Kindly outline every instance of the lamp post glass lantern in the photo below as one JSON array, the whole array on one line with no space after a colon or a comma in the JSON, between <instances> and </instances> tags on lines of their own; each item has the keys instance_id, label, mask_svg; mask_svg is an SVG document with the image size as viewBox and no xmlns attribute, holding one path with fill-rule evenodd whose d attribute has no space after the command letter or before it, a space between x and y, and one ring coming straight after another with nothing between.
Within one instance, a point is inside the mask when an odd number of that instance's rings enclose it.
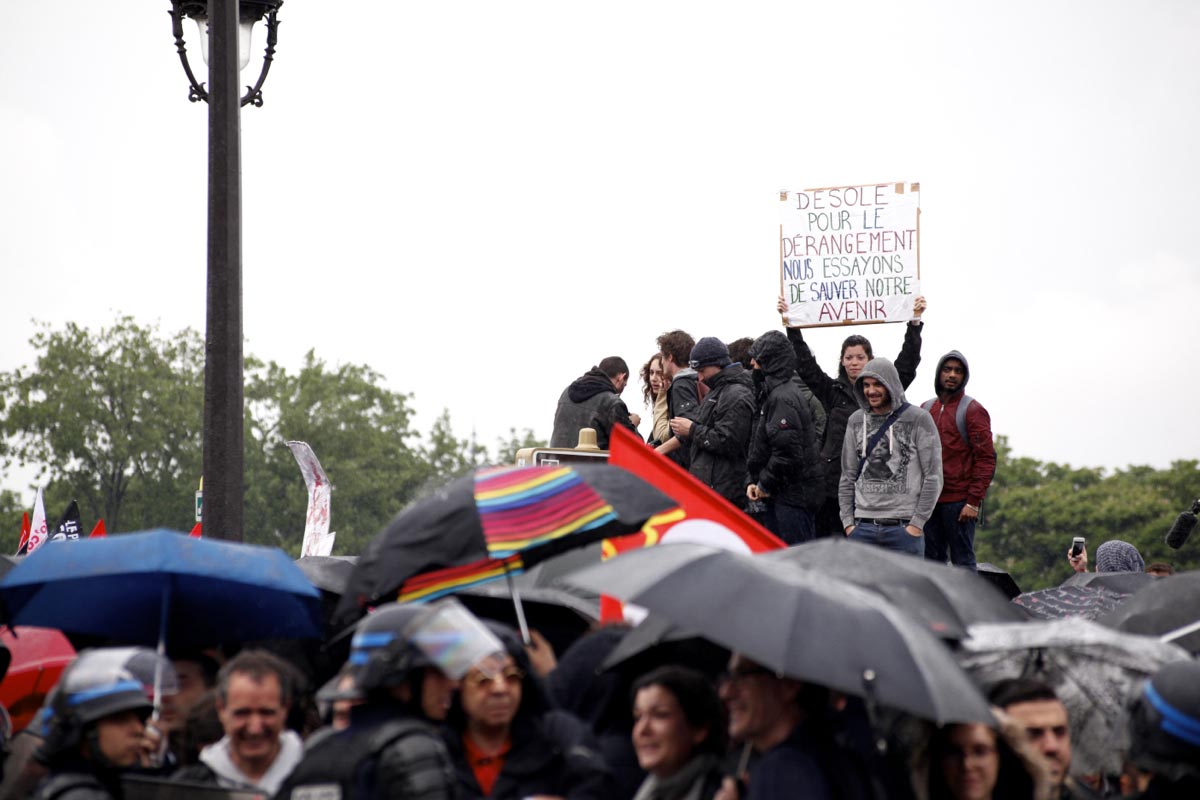
<instances>
[{"instance_id":1,"label":"lamp post glass lantern","mask_svg":"<svg viewBox=\"0 0 1200 800\"><path fill-rule=\"evenodd\" d=\"M266 48L259 76L253 86L248 85L246 93L240 100L240 106L253 105L260 108L263 104L262 88L273 60L278 32L277 14L284 0L241 0L238 4L238 71L243 70L249 64L252 31L255 24L265 18L267 34ZM188 17L196 22L202 56L205 63L209 64L209 15L208 0L172 0L172 7L169 11L178 54L190 85L188 99L193 102L209 100L209 94L204 83L197 80L189 62L184 35L183 18Z\"/></svg>"}]
</instances>

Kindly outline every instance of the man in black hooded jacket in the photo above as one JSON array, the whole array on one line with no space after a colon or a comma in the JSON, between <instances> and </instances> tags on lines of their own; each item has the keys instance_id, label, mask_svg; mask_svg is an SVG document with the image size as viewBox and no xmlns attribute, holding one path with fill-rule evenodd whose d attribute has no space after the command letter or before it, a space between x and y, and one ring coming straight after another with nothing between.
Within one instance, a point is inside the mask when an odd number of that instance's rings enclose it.
<instances>
[{"instance_id":1,"label":"man in black hooded jacket","mask_svg":"<svg viewBox=\"0 0 1200 800\"><path fill-rule=\"evenodd\" d=\"M640 438L637 427L641 420L635 415L631 415L620 396L628 382L629 369L623 358L610 355L568 386L559 398L550 444L553 448L573 448L577 445L579 432L583 427L596 429L597 444L600 449L607 450L612 427L616 424L624 426Z\"/></svg>"},{"instance_id":2,"label":"man in black hooded jacket","mask_svg":"<svg viewBox=\"0 0 1200 800\"><path fill-rule=\"evenodd\" d=\"M741 510L745 505L745 486L746 457L754 415L753 381L741 364L732 362L725 344L715 337L704 337L697 342L690 353L689 365L710 389L696 412L694 421L681 416L670 420L672 433L690 443L689 472Z\"/></svg>"},{"instance_id":3,"label":"man in black hooded jacket","mask_svg":"<svg viewBox=\"0 0 1200 800\"><path fill-rule=\"evenodd\" d=\"M807 401L792 379L795 366L793 346L781 331L769 331L754 342L749 351L759 410L751 438L747 463L749 478L746 494L751 501L760 500L767 504L766 527L789 544L797 544L815 538L815 515L824 499L824 473L819 453L815 428Z\"/></svg>"}]
</instances>

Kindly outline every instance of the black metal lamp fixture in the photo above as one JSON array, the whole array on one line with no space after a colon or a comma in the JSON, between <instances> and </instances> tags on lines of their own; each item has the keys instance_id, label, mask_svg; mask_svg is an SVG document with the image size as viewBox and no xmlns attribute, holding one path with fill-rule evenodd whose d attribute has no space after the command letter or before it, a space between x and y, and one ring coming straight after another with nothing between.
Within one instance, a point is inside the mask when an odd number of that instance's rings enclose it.
<instances>
[{"instance_id":1,"label":"black metal lamp fixture","mask_svg":"<svg viewBox=\"0 0 1200 800\"><path fill-rule=\"evenodd\" d=\"M252 27L261 19L266 18L267 40L263 63L257 80L253 86L247 86L247 91L240 101L240 106L253 105L260 108L263 104L261 88L265 81L274 56L278 28L277 13L284 0L239 0L239 71L248 64ZM209 96L203 83L197 81L189 64L183 32L183 20L185 16L195 20L198 26L203 60L208 64L208 0L172 0L170 13L178 53L190 86L188 98L191 102L203 101L208 102Z\"/></svg>"}]
</instances>

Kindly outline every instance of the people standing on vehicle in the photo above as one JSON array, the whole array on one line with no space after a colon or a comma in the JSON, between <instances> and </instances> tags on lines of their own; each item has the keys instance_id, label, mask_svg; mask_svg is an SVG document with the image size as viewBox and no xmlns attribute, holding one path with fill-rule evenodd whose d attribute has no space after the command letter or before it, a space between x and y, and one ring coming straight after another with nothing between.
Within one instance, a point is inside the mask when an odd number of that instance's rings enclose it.
<instances>
[{"instance_id":1,"label":"people standing on vehicle","mask_svg":"<svg viewBox=\"0 0 1200 800\"><path fill-rule=\"evenodd\" d=\"M925 410L907 403L896 369L888 359L876 358L866 364L853 388L862 407L849 417L843 448L839 500L842 523L846 535L857 540L922 557L924 553L923 528L933 511L942 486L941 449L933 419Z\"/></svg>"},{"instance_id":2,"label":"people standing on vehicle","mask_svg":"<svg viewBox=\"0 0 1200 800\"><path fill-rule=\"evenodd\" d=\"M550 444L554 448L574 448L578 443L579 430L590 427L596 431L598 448L607 450L613 425L621 425L640 437L637 428L641 418L635 414L631 415L620 396L629 381L629 369L624 359L617 356L609 356L572 383L561 394L558 402Z\"/></svg>"},{"instance_id":3,"label":"people standing on vehicle","mask_svg":"<svg viewBox=\"0 0 1200 800\"><path fill-rule=\"evenodd\" d=\"M269 652L258 650L244 650L224 665L218 676L216 707L225 736L200 751L198 763L176 771L174 778L232 789L254 789L273 795L299 762L303 754L303 744L298 734L286 728L286 721L294 696L291 667Z\"/></svg>"},{"instance_id":4,"label":"people standing on vehicle","mask_svg":"<svg viewBox=\"0 0 1200 800\"><path fill-rule=\"evenodd\" d=\"M795 361L793 349L784 334L778 331L768 331L753 343L750 352L757 403L757 411L747 461L749 484L745 490L748 500L764 502L766 527L788 544L796 544L813 539L815 535L815 515L824 498L824 476L818 453L817 437L807 403L793 380Z\"/></svg>"},{"instance_id":5,"label":"people standing on vehicle","mask_svg":"<svg viewBox=\"0 0 1200 800\"><path fill-rule=\"evenodd\" d=\"M44 741L36 757L50 770L33 796L39 800L104 800L123 797L121 774L139 766L145 747L145 722L152 710L144 685L124 666L129 648L102 648L83 652L64 671L57 686L48 697L43 720Z\"/></svg>"},{"instance_id":6,"label":"people standing on vehicle","mask_svg":"<svg viewBox=\"0 0 1200 800\"><path fill-rule=\"evenodd\" d=\"M725 733L721 702L715 689L705 675L685 667L669 665L654 670L637 679L633 687L633 743L640 765L648 774L632 800L711 800L720 787L723 775L722 760L725 754Z\"/></svg>"},{"instance_id":7,"label":"people standing on vehicle","mask_svg":"<svg viewBox=\"0 0 1200 800\"><path fill-rule=\"evenodd\" d=\"M648 443L656 447L667 439L670 435L666 386L666 380L663 369L663 361L661 353L655 353L641 369L644 403L652 408L652 425Z\"/></svg>"},{"instance_id":8,"label":"people standing on vehicle","mask_svg":"<svg viewBox=\"0 0 1200 800\"><path fill-rule=\"evenodd\" d=\"M842 344L836 378L829 376L821 369L804 339L801 328L786 327L786 333L794 348L799 376L821 402L827 414L823 441L819 450L825 473L825 499L816 519L817 537L840 534L842 530L838 497L842 466L841 457L848 418L859 408L852 388L865 364L874 357L870 341L862 335L850 335ZM906 389L914 380L921 357L922 314L927 306L924 296L914 298L913 317L905 326L904 342L895 363L902 387ZM777 306L786 323L787 304L781 295Z\"/></svg>"},{"instance_id":9,"label":"people standing on vehicle","mask_svg":"<svg viewBox=\"0 0 1200 800\"><path fill-rule=\"evenodd\" d=\"M923 404L935 421L941 444L943 487L933 514L925 528L925 558L945 564L948 556L952 564L975 570L974 534L983 501L996 469L996 458L990 425L990 416L983 406L965 393L970 374L968 362L961 352L953 349L939 360L935 380L936 398Z\"/></svg>"},{"instance_id":10,"label":"people standing on vehicle","mask_svg":"<svg viewBox=\"0 0 1200 800\"><path fill-rule=\"evenodd\" d=\"M688 366L691 351L695 344L693 337L681 330L673 330L659 336L657 342L662 358L664 377L667 382L668 419L685 418L693 419L700 402L699 380L696 371ZM673 434L656 448L659 453L665 455L687 470L689 463L689 451L688 442Z\"/></svg>"},{"instance_id":11,"label":"people standing on vehicle","mask_svg":"<svg viewBox=\"0 0 1200 800\"><path fill-rule=\"evenodd\" d=\"M686 416L674 417L670 420L672 434L690 443L689 472L739 509L745 506L746 457L755 413L753 384L749 372L740 364L731 362L726 345L715 337L704 337L697 342L689 354L689 365L709 389L696 411L694 420Z\"/></svg>"},{"instance_id":12,"label":"people standing on vehicle","mask_svg":"<svg viewBox=\"0 0 1200 800\"><path fill-rule=\"evenodd\" d=\"M460 798L467 800L487 797L506 798L554 797L575 800L609 800L612 790L612 777L586 724L567 712L555 709L540 678L532 673L529 658L515 632L500 623L487 623L504 645L505 653L496 672L470 671L464 676L458 699L451 709L443 734L457 776Z\"/></svg>"},{"instance_id":13,"label":"people standing on vehicle","mask_svg":"<svg viewBox=\"0 0 1200 800\"><path fill-rule=\"evenodd\" d=\"M490 675L496 675L503 647L493 634L456 600L444 600L427 607L385 603L359 623L351 645L350 663L354 680L354 696L363 701L350 709L350 725L342 730L325 729L309 739L304 757L276 796L281 800L336 796L366 800L385 798L392 800L449 800L457 797L455 773L436 725L445 719L460 678L471 669Z\"/></svg>"}]
</instances>

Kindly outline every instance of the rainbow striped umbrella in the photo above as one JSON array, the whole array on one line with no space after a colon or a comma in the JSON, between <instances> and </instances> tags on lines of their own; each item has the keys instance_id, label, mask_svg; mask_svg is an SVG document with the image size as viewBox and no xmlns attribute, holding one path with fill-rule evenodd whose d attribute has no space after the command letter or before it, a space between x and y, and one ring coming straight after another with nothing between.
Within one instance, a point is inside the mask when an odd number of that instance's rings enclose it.
<instances>
[{"instance_id":1,"label":"rainbow striped umbrella","mask_svg":"<svg viewBox=\"0 0 1200 800\"><path fill-rule=\"evenodd\" d=\"M345 623L360 615L370 606L389 601L432 600L463 588L513 575L553 555L603 539L637 531L651 516L676 506L676 502L645 481L622 468L598 463L553 467L505 467L485 469L457 479L406 508L368 544L349 579L337 617Z\"/></svg>"}]
</instances>

